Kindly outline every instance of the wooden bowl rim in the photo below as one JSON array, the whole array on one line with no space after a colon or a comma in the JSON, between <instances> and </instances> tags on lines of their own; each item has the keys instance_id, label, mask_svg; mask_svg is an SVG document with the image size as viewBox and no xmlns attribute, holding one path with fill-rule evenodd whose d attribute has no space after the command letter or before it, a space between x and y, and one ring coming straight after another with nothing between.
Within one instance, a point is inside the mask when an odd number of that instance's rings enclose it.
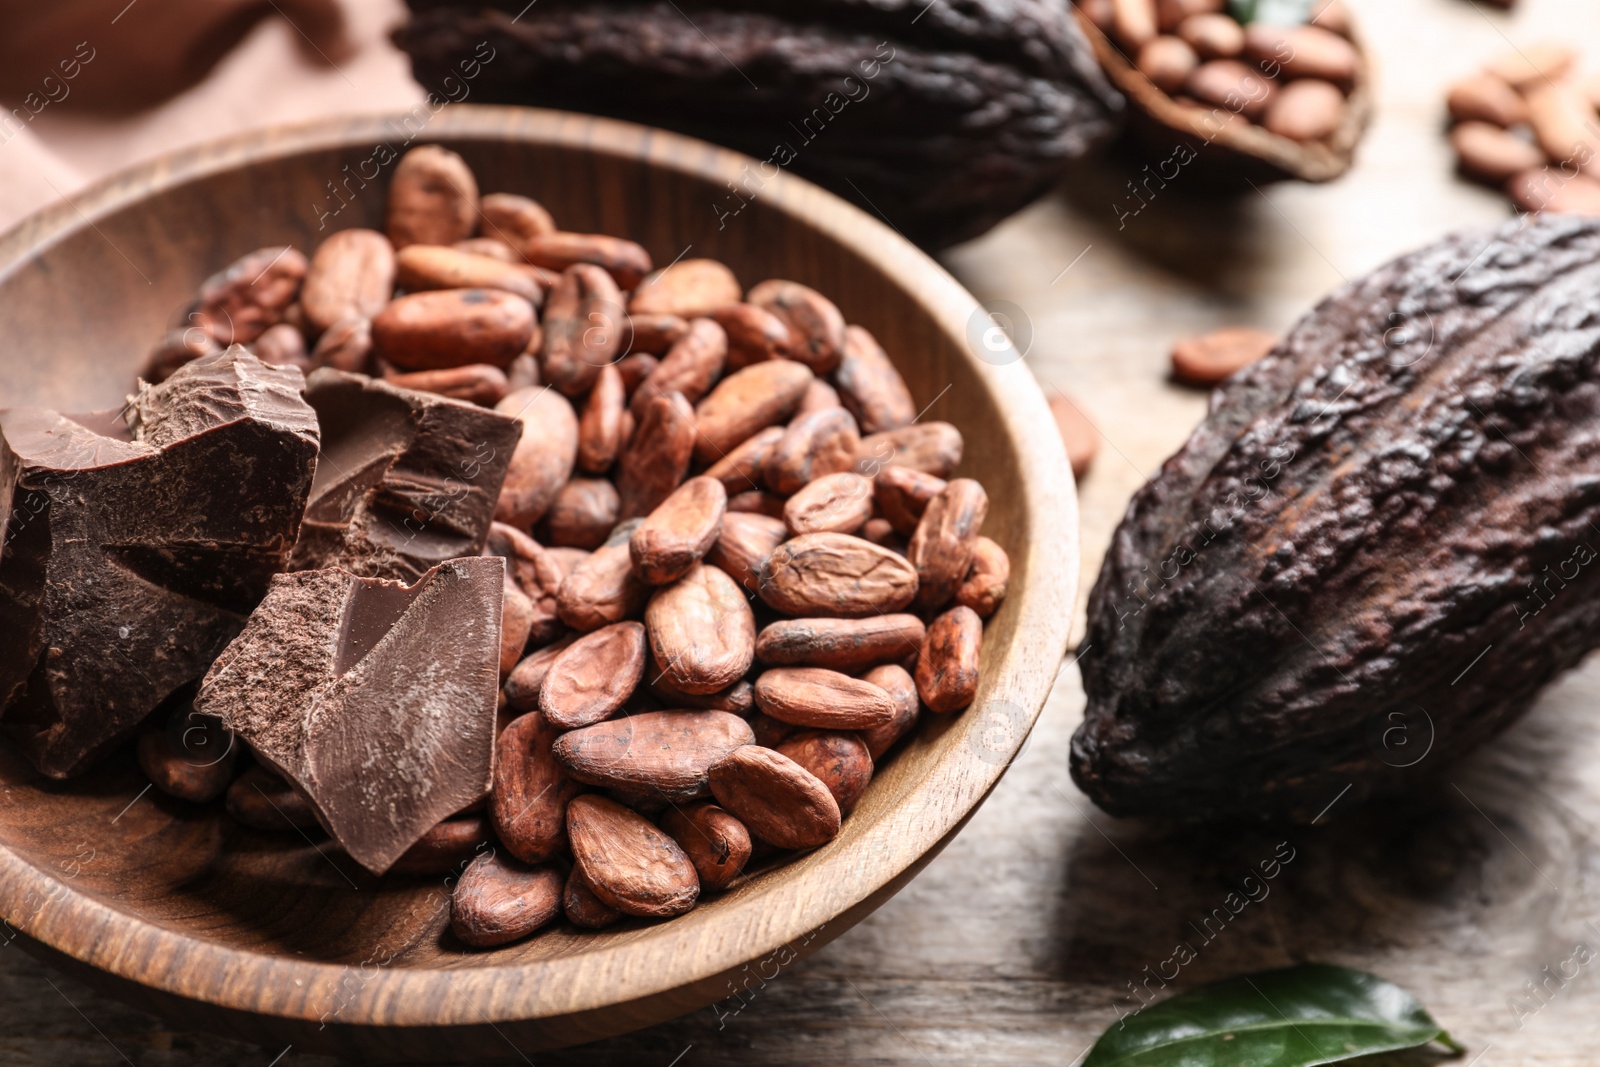
<instances>
[{"instance_id":1,"label":"wooden bowl rim","mask_svg":"<svg viewBox=\"0 0 1600 1067\"><path fill-rule=\"evenodd\" d=\"M763 185L762 199L850 250L905 290L952 341L990 391L1020 468L1028 583L1010 592L1018 610L1013 638L987 670L973 708L950 727L966 732L968 744L951 744L905 798L841 852L826 846L791 863L795 876L728 903L716 922L698 925L679 920L650 928L629 943L542 961L495 963L495 954L465 955L446 968L377 967L355 992L338 987L350 966L228 946L159 925L72 890L8 848L0 847L0 908L16 929L68 957L139 985L230 1009L307 1021L319 1019L319 1000L338 994L340 1026L456 1026L553 1017L597 1010L668 992L761 958L842 916L906 873L971 815L1019 752L1043 708L1066 648L1078 577L1077 514L1073 479L1057 435L1042 393L1020 358L1000 367L980 361L962 341L980 305L946 270L890 228L830 193L784 171ZM0 281L56 242L144 199L211 175L311 151L374 143L400 115L387 113L268 128L193 146L129 168L21 222L0 237ZM725 184L754 160L689 137L618 121L541 109L457 104L434 115L416 143L499 140L593 151ZM985 737L981 759L969 744L980 728L978 711L994 699L1022 708L1027 721L1002 744ZM673 965L650 971L626 967L626 955L647 949ZM560 981L561 970L578 965L597 969L590 982ZM21 915L19 901L52 898L52 906ZM1070 552L1050 535L1068 531ZM863 864L868 855L892 857L892 862Z\"/></svg>"}]
</instances>

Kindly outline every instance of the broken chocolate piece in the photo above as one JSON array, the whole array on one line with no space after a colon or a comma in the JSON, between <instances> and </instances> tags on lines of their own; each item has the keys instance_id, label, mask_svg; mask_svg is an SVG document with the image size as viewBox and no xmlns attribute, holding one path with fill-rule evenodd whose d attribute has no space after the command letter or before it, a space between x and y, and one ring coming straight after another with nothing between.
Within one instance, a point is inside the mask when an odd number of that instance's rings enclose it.
<instances>
[{"instance_id":1,"label":"broken chocolate piece","mask_svg":"<svg viewBox=\"0 0 1600 1067\"><path fill-rule=\"evenodd\" d=\"M327 831L362 865L379 875L443 820L485 796L490 788L497 701L504 559L484 556L449 560L410 585L328 569L278 575L241 635L216 659L195 701L196 710L218 718L309 800Z\"/></svg>"},{"instance_id":2,"label":"broken chocolate piece","mask_svg":"<svg viewBox=\"0 0 1600 1067\"><path fill-rule=\"evenodd\" d=\"M521 425L514 420L469 403L396 386L358 374L322 368L309 376L305 399L315 409L322 433L322 451L291 569L341 568L356 575L412 581L446 560L481 553Z\"/></svg>"},{"instance_id":3,"label":"broken chocolate piece","mask_svg":"<svg viewBox=\"0 0 1600 1067\"><path fill-rule=\"evenodd\" d=\"M319 439L315 415L300 396L303 380L298 369L271 367L236 346L186 364L160 385L143 384L123 411L80 416L33 409L0 410L0 650L0 700L6 729L38 770L57 779L75 774L127 735L158 705L201 674L234 636L290 555L311 486Z\"/></svg>"}]
</instances>

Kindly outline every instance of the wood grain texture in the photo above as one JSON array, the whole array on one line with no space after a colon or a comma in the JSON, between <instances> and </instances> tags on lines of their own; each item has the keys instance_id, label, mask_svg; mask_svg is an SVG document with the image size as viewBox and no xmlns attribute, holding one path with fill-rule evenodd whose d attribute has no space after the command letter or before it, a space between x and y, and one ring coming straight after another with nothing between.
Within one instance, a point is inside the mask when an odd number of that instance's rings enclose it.
<instances>
[{"instance_id":1,"label":"wood grain texture","mask_svg":"<svg viewBox=\"0 0 1600 1067\"><path fill-rule=\"evenodd\" d=\"M701 143L616 122L509 108L455 107L431 118L424 137L461 152L485 189L534 195L569 229L631 236L664 265L689 252L726 261L745 282L787 276L835 295L848 320L868 327L903 366L924 417L957 423L969 439L963 471L986 482L995 497L989 519L1014 560L1013 594L989 625L983 687L967 715L931 721L878 776L837 839L785 866L759 871L670 924L629 923L597 934L562 928L493 952L468 952L446 934L448 887L438 880L373 879L308 842L265 838L233 826L217 805L198 810L148 795L131 760L117 759L79 783L43 783L7 750L0 750L0 909L21 938L122 996L195 1024L258 1040L384 1059L436 1057L568 1044L655 1023L713 1001L741 968L784 948L812 952L880 905L925 865L994 785L1043 704L1065 645L1076 576L1073 488L1041 394L1022 363L984 364L967 350L965 328L977 305L945 271L889 230L815 187L782 175L719 227L716 197L748 161ZM117 177L0 238L0 330L17 352L48 349L51 359L7 358L0 368L6 402L79 410L118 406L144 353L206 275L255 247L286 242L310 250L322 228L381 225L388 169L333 200L326 183L361 173L376 144L404 137L398 116L272 131L189 151Z\"/></svg>"},{"instance_id":2,"label":"wood grain texture","mask_svg":"<svg viewBox=\"0 0 1600 1067\"><path fill-rule=\"evenodd\" d=\"M667 1067L1076 1067L1145 966L1157 967L1277 840L1222 827L1201 833L1103 817L1073 788L1066 771L1067 745L1084 700L1069 666L1024 752L967 827L913 883L843 937L737 997L632 1035L555 1053L500 1051L506 1063ZM1376 62L1377 117L1349 175L1324 187L1276 185L1232 199L1174 189L1118 231L1114 210L1139 165L1101 162L991 235L945 256L946 265L982 300L1008 300L1031 317L1034 339L1027 360L1048 392L1067 390L1103 431L1099 460L1080 486L1086 581L1135 489L1184 439L1205 410L1206 394L1166 382L1167 352L1173 338L1236 322L1283 330L1337 284L1459 226L1493 224L1509 215L1503 197L1455 178L1443 130L1443 85L1509 47L1550 39L1600 43L1600 7L1587 0L1524 0L1510 17L1477 0L1352 0ZM1322 823L1292 840L1299 851L1261 903L1249 905L1171 987L1316 958L1372 969L1413 990L1469 1050L1459 1067L1589 1067L1600 1059L1600 976L1592 966L1521 1023L1508 1001L1565 959L1600 914L1600 663L1563 680L1500 742L1445 777L1420 776L1413 800ZM39 1067L209 1067L215 1065L329 1067L333 1061L279 1045L263 1049L212 1038L124 1006L14 950L0 950L0 1062ZM1439 1060L1393 1056L1383 1063L1419 1067Z\"/></svg>"}]
</instances>

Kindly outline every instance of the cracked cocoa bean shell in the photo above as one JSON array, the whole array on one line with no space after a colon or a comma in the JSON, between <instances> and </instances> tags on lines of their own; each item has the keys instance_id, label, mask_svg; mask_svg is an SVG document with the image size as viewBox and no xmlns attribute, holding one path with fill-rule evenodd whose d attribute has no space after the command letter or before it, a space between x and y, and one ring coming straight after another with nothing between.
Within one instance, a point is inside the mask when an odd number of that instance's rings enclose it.
<instances>
[{"instance_id":1,"label":"cracked cocoa bean shell","mask_svg":"<svg viewBox=\"0 0 1600 1067\"><path fill-rule=\"evenodd\" d=\"M741 210L763 176L787 166L872 211L883 206L898 229L928 247L939 248L978 234L1057 184L1069 164L1112 134L1122 102L1099 69L1068 6L1056 0L985 0L928 6L924 0L829 0L825 2L722 0L584 3L548 0L529 9L519 1L410 0L414 17L395 34L420 83L434 90L457 84L464 60L480 71L472 83L474 100L565 108L650 123L729 145L765 161L742 196L734 190L714 206L724 221ZM497 58L487 64L470 58L487 43Z\"/></svg>"},{"instance_id":2,"label":"cracked cocoa bean shell","mask_svg":"<svg viewBox=\"0 0 1600 1067\"><path fill-rule=\"evenodd\" d=\"M1590 307L1600 276L1600 221L1545 215L1490 232L1463 232L1391 263L1322 302L1274 351L1221 386L1205 422L1131 502L1091 596L1081 669L1089 704L1071 750L1073 779L1100 805L1115 814L1314 819L1338 797L1334 818L1366 796L1405 788L1497 733L1526 709L1542 685L1575 664L1600 640L1600 600L1591 591L1600 495L1595 492L1600 398Z\"/></svg>"}]
</instances>

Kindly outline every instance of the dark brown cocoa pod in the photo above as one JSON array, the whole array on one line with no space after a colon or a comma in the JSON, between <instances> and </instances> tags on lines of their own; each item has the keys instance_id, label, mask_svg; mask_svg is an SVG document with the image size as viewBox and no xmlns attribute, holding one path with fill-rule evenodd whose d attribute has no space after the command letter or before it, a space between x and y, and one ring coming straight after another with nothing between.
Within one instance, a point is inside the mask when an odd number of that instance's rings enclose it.
<instances>
[{"instance_id":1,"label":"dark brown cocoa pod","mask_svg":"<svg viewBox=\"0 0 1600 1067\"><path fill-rule=\"evenodd\" d=\"M612 908L593 893L575 866L569 874L563 895L563 909L567 919L575 925L588 929L601 929L622 919L622 913Z\"/></svg>"},{"instance_id":2,"label":"dark brown cocoa pod","mask_svg":"<svg viewBox=\"0 0 1600 1067\"><path fill-rule=\"evenodd\" d=\"M536 711L518 717L502 731L496 741L493 785L489 798L488 812L496 834L512 855L532 864L560 853L566 844L566 809L571 800L584 791L582 785L566 776L550 750L561 731Z\"/></svg>"},{"instance_id":3,"label":"dark brown cocoa pod","mask_svg":"<svg viewBox=\"0 0 1600 1067\"><path fill-rule=\"evenodd\" d=\"M751 837L742 822L716 804L704 802L680 808L670 808L660 818L660 827L678 843L695 867L703 891L724 889L742 872L751 855Z\"/></svg>"},{"instance_id":4,"label":"dark brown cocoa pod","mask_svg":"<svg viewBox=\"0 0 1600 1067\"><path fill-rule=\"evenodd\" d=\"M646 406L629 443L619 459L616 480L621 502L621 518L629 519L647 515L664 501L684 479L692 459L695 437L694 411L682 395L674 392L654 399Z\"/></svg>"},{"instance_id":5,"label":"dark brown cocoa pod","mask_svg":"<svg viewBox=\"0 0 1600 1067\"><path fill-rule=\"evenodd\" d=\"M923 703L933 712L946 713L959 711L969 706L974 698L979 678L979 666L983 633L982 621L972 609L958 605L941 614L929 624L917 662L915 676L918 693Z\"/></svg>"},{"instance_id":6,"label":"dark brown cocoa pod","mask_svg":"<svg viewBox=\"0 0 1600 1067\"><path fill-rule=\"evenodd\" d=\"M856 419L863 435L904 428L915 420L918 410L902 377L874 337L862 327L851 325L846 330L842 359L832 378L844 405Z\"/></svg>"},{"instance_id":7,"label":"dark brown cocoa pod","mask_svg":"<svg viewBox=\"0 0 1600 1067\"><path fill-rule=\"evenodd\" d=\"M170 796L195 803L206 803L224 795L236 774L238 745L232 733L213 717L199 714L188 701L183 701L169 714L158 712L140 733L136 747L139 766L157 789Z\"/></svg>"},{"instance_id":8,"label":"dark brown cocoa pod","mask_svg":"<svg viewBox=\"0 0 1600 1067\"><path fill-rule=\"evenodd\" d=\"M523 14L517 4L490 5L413 0L413 20L396 34L421 84L441 94L460 83L460 64L488 45L499 57L472 82L473 99L596 112L670 128L728 145L765 161L713 205L721 224L729 226L780 165L790 167L876 214L878 204L910 238L935 249L976 235L1059 182L1068 163L1110 136L1121 102L1094 65L1069 5L1036 0L927 6L926 0L836 0L799 6L728 0L695 6L691 23L666 2L541 3ZM774 137L792 122L806 127L774 150ZM827 97L837 109L824 120L812 110ZM739 71L761 71L751 83Z\"/></svg>"},{"instance_id":9,"label":"dark brown cocoa pod","mask_svg":"<svg viewBox=\"0 0 1600 1067\"><path fill-rule=\"evenodd\" d=\"M854 808L870 783L873 772L873 761L866 744L858 734L851 732L807 730L791 737L778 746L777 752L789 758L823 782L833 796L843 817L848 815Z\"/></svg>"},{"instance_id":10,"label":"dark brown cocoa pod","mask_svg":"<svg viewBox=\"0 0 1600 1067\"><path fill-rule=\"evenodd\" d=\"M1542 215L1490 232L1464 232L1388 264L1323 301L1272 353L1222 385L1192 438L1133 499L1091 596L1082 668L1089 705L1073 744L1073 777L1098 804L1121 815L1314 819L1339 797L1333 818L1364 797L1404 787L1488 739L1524 711L1542 685L1574 665L1600 640L1600 601L1589 594L1599 505L1587 488L1598 466L1589 443L1600 407L1587 307L1600 274L1600 221ZM1395 343L1401 325L1415 343Z\"/></svg>"},{"instance_id":11,"label":"dark brown cocoa pod","mask_svg":"<svg viewBox=\"0 0 1600 1067\"><path fill-rule=\"evenodd\" d=\"M616 361L623 338L625 318L621 293L612 277L600 268L583 262L566 269L548 297L542 322L543 338L539 367L544 381L568 397L577 397L591 390L601 367Z\"/></svg>"},{"instance_id":12,"label":"dark brown cocoa pod","mask_svg":"<svg viewBox=\"0 0 1600 1067\"><path fill-rule=\"evenodd\" d=\"M473 947L491 947L510 943L528 936L561 915L565 879L559 868L548 864L531 867L493 852L485 852L471 863L452 890L450 929L458 939Z\"/></svg>"},{"instance_id":13,"label":"dark brown cocoa pod","mask_svg":"<svg viewBox=\"0 0 1600 1067\"><path fill-rule=\"evenodd\" d=\"M553 546L573 547L592 550L603 544L618 521L620 509L620 499L613 484L604 478L574 478L560 489L545 515L544 526L549 543Z\"/></svg>"}]
</instances>

